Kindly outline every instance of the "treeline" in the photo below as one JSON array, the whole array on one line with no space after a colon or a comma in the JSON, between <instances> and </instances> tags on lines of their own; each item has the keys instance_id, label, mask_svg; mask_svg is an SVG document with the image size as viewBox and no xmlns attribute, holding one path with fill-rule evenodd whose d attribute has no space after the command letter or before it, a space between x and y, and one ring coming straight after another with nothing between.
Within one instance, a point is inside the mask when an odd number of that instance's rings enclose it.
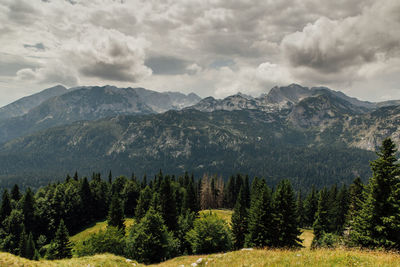
<instances>
[{"instance_id":1,"label":"treeline","mask_svg":"<svg viewBox=\"0 0 400 267\"><path fill-rule=\"evenodd\" d=\"M266 179L241 175L231 176L226 183L221 177L206 175L198 179L186 173L180 177L165 175L161 171L150 180L145 176L139 180L134 174L129 178L123 176L113 177L110 171L108 179L103 179L95 172L90 179L79 177L77 173L72 177L67 176L64 182L50 184L34 192L28 188L23 194L16 185L3 193L0 208L0 250L32 259L44 258L55 259L109 252L127 257L146 263L158 262L179 255L209 253L251 247L295 248L301 246L300 228L313 228L315 235L312 247L333 247L337 244L373 248L400 249L400 168L397 163L395 146L390 139L386 139L376 161L372 162L373 176L365 186L358 177L350 186L334 186L317 190L314 186L304 197L301 192L295 192L289 180L281 180L275 188L268 187ZM71 244L68 237L84 229L97 221L107 219L108 228L76 244ZM231 225L211 213L199 215L199 211L216 208L234 209ZM134 224L128 228L123 224L126 217L134 217Z\"/></svg>"}]
</instances>

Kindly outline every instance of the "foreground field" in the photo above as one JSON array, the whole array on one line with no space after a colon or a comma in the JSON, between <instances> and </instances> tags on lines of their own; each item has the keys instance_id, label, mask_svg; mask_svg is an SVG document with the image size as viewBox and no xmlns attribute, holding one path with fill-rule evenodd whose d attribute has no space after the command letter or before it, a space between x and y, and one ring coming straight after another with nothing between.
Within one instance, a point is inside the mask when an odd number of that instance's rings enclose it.
<instances>
[{"instance_id":1,"label":"foreground field","mask_svg":"<svg viewBox=\"0 0 400 267\"><path fill-rule=\"evenodd\" d=\"M98 266L107 267L116 267L114 266L123 267L130 267L135 266L136 262L132 261L127 261L125 258L116 256L111 254L105 254L88 257L75 258L62 260L50 261L43 260L39 261L31 261L8 253L4 253L0 252L0 266L3 267L13 266L14 267L43 267L54 267L58 266L63 267L75 267L79 266L92 267Z\"/></svg>"},{"instance_id":2,"label":"foreground field","mask_svg":"<svg viewBox=\"0 0 400 267\"><path fill-rule=\"evenodd\" d=\"M165 267L190 266L201 258L202 260L200 266L281 266L303 266L308 267L319 266L360 266L367 267L371 266L388 267L396 267L400 266L400 254L369 251L348 250L338 249L335 250L321 249L316 250L302 249L293 251L279 250L248 250L225 253L205 255L187 256L178 257L162 263L153 266ZM26 260L8 253L0 253L0 266L62 266L102 266L106 267L111 266L145 266L129 260L122 257L118 257L110 254L98 255L91 257L75 258L67 260L53 261L41 261L37 262Z\"/></svg>"},{"instance_id":3,"label":"foreground field","mask_svg":"<svg viewBox=\"0 0 400 267\"><path fill-rule=\"evenodd\" d=\"M179 257L157 265L152 266L168 267L184 265L189 266L202 257L204 266L207 262L207 266L303 266L308 267L319 266L378 266L383 267L400 266L400 255L380 252L355 251L343 250L339 249L333 250L320 249L316 250L303 249L298 251L275 250L261 250L239 251L222 254L216 254L200 256L191 256Z\"/></svg>"}]
</instances>

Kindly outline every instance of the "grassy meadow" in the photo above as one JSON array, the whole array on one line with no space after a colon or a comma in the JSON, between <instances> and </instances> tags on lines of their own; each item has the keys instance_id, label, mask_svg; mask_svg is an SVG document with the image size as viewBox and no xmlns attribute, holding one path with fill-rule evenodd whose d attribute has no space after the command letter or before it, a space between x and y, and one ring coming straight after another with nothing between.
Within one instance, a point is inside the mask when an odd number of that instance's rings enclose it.
<instances>
[{"instance_id":1,"label":"grassy meadow","mask_svg":"<svg viewBox=\"0 0 400 267\"><path fill-rule=\"evenodd\" d=\"M74 243L87 239L91 234L97 233L101 230L105 230L107 226L107 221L96 222L92 227L89 227L82 231L70 237L70 241ZM126 218L125 221L125 225L127 229L131 227L133 225L134 221L134 219L130 218Z\"/></svg>"},{"instance_id":2,"label":"grassy meadow","mask_svg":"<svg viewBox=\"0 0 400 267\"><path fill-rule=\"evenodd\" d=\"M307 267L350 266L372 267L376 266L383 267L396 267L400 266L400 254L372 251L367 251L336 249L320 249L312 250L305 248L298 250L266 250L260 249L236 251L233 252L205 255L181 256L153 266L165 267L190 266L202 257L203 260L199 266L268 266L302 266ZM90 257L75 258L55 261L30 261L13 255L8 253L0 253L0 267L13 266L17 267L28 266L94 266L102 266L106 267L111 266L145 266L132 261L127 261L127 259L109 254L97 255Z\"/></svg>"}]
</instances>

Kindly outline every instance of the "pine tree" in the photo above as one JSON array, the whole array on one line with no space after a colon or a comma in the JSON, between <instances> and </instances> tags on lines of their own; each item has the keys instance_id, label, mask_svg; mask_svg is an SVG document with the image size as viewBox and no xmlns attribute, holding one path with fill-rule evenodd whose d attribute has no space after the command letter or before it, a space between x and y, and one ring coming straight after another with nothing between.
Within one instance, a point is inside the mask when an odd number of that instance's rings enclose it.
<instances>
[{"instance_id":1,"label":"pine tree","mask_svg":"<svg viewBox=\"0 0 400 267\"><path fill-rule=\"evenodd\" d=\"M152 191L149 186L147 186L142 190L141 190L137 204L135 211L135 217L138 221L142 218L144 217L150 206L152 199Z\"/></svg>"},{"instance_id":2,"label":"pine tree","mask_svg":"<svg viewBox=\"0 0 400 267\"><path fill-rule=\"evenodd\" d=\"M128 216L133 216L137 203L140 193L140 187L135 180L129 180L125 185L122 193L123 197L125 203L124 204L125 214Z\"/></svg>"},{"instance_id":3,"label":"pine tree","mask_svg":"<svg viewBox=\"0 0 400 267\"><path fill-rule=\"evenodd\" d=\"M141 184L141 188L144 189L147 185L147 176L148 175L144 174Z\"/></svg>"},{"instance_id":4,"label":"pine tree","mask_svg":"<svg viewBox=\"0 0 400 267\"><path fill-rule=\"evenodd\" d=\"M244 181L243 188L244 192L244 196L245 202L244 202L247 209L250 208L250 192L249 177L250 176L246 175Z\"/></svg>"},{"instance_id":5,"label":"pine tree","mask_svg":"<svg viewBox=\"0 0 400 267\"><path fill-rule=\"evenodd\" d=\"M109 184L112 184L112 174L111 170L109 171L108 180Z\"/></svg>"},{"instance_id":6,"label":"pine tree","mask_svg":"<svg viewBox=\"0 0 400 267\"><path fill-rule=\"evenodd\" d=\"M328 193L326 188L323 188L319 193L318 208L317 212L315 216L315 221L313 225L314 231L314 238L313 242L318 240L322 237L324 233L326 233L330 231L330 223L329 218L330 220L329 211L329 193Z\"/></svg>"},{"instance_id":7,"label":"pine tree","mask_svg":"<svg viewBox=\"0 0 400 267\"><path fill-rule=\"evenodd\" d=\"M233 237L233 246L235 249L239 249L243 248L245 241L245 237L247 233L247 227L248 213L246 205L246 193L243 185L241 189L242 190L240 190L232 216L231 221L231 225Z\"/></svg>"},{"instance_id":8,"label":"pine tree","mask_svg":"<svg viewBox=\"0 0 400 267\"><path fill-rule=\"evenodd\" d=\"M347 221L351 226L352 222L357 214L360 210L362 206L363 201L364 203L363 196L364 186L360 178L361 177L357 177L350 186L349 189L349 206L348 215Z\"/></svg>"},{"instance_id":9,"label":"pine tree","mask_svg":"<svg viewBox=\"0 0 400 267\"><path fill-rule=\"evenodd\" d=\"M274 233L275 240L274 245L278 247L286 247L290 248L295 247L299 247L301 241L298 237L301 233L298 228L298 224L296 212L296 205L294 193L291 185L288 180L282 180L278 185L276 190L273 195L274 223L275 235Z\"/></svg>"},{"instance_id":10,"label":"pine tree","mask_svg":"<svg viewBox=\"0 0 400 267\"><path fill-rule=\"evenodd\" d=\"M303 200L301 195L301 191L299 191L297 195L296 206L296 213L298 224L300 228L304 226L305 224L305 214Z\"/></svg>"},{"instance_id":11,"label":"pine tree","mask_svg":"<svg viewBox=\"0 0 400 267\"><path fill-rule=\"evenodd\" d=\"M139 223L134 224L127 242L127 250L128 256L136 260L147 264L161 261L166 259L170 255L169 251L174 248L171 243L173 237L168 232L161 215L152 208L150 208L144 217L140 221Z\"/></svg>"},{"instance_id":12,"label":"pine tree","mask_svg":"<svg viewBox=\"0 0 400 267\"><path fill-rule=\"evenodd\" d=\"M77 181L78 181L79 177L78 178L78 174L76 170L75 173L73 177L74 180Z\"/></svg>"},{"instance_id":13,"label":"pine tree","mask_svg":"<svg viewBox=\"0 0 400 267\"><path fill-rule=\"evenodd\" d=\"M35 247L35 244L33 238L32 232L30 232L28 236L28 238L26 242L25 252L25 256L24 257L28 259L35 259L35 254L37 254L38 253Z\"/></svg>"},{"instance_id":14,"label":"pine tree","mask_svg":"<svg viewBox=\"0 0 400 267\"><path fill-rule=\"evenodd\" d=\"M336 233L340 235L343 233L347 220L348 209L349 207L348 192L347 188L344 184L339 191L337 195L337 201L336 199L338 209L336 215L337 216L335 220L336 224L334 229Z\"/></svg>"},{"instance_id":15,"label":"pine tree","mask_svg":"<svg viewBox=\"0 0 400 267\"><path fill-rule=\"evenodd\" d=\"M304 202L305 218L305 226L310 227L312 227L315 220L315 215L317 211L318 207L318 198L317 193L315 189L315 187L313 184L311 192L308 194Z\"/></svg>"},{"instance_id":16,"label":"pine tree","mask_svg":"<svg viewBox=\"0 0 400 267\"><path fill-rule=\"evenodd\" d=\"M11 192L11 199L15 200L17 203L21 198L22 196L20 192L19 188L17 184L15 184L12 189Z\"/></svg>"},{"instance_id":17,"label":"pine tree","mask_svg":"<svg viewBox=\"0 0 400 267\"><path fill-rule=\"evenodd\" d=\"M5 189L2 196L2 200L0 208L0 226L1 226L5 218L9 216L11 213L12 209L10 196L7 189Z\"/></svg>"},{"instance_id":18,"label":"pine tree","mask_svg":"<svg viewBox=\"0 0 400 267\"><path fill-rule=\"evenodd\" d=\"M51 244L52 249L49 251L50 255L49 255L51 259L56 259L71 258L72 256L71 250L72 246L69 240L69 236L68 231L65 225L63 220L61 219L54 239Z\"/></svg>"},{"instance_id":19,"label":"pine tree","mask_svg":"<svg viewBox=\"0 0 400 267\"><path fill-rule=\"evenodd\" d=\"M176 203L174 195L172 190L171 185L170 177L167 175L162 181L160 187L160 194L159 198L160 202L161 213L165 223L168 228L168 229L172 231L176 229L177 223L177 216L178 216L176 207Z\"/></svg>"},{"instance_id":20,"label":"pine tree","mask_svg":"<svg viewBox=\"0 0 400 267\"><path fill-rule=\"evenodd\" d=\"M258 193L258 196L252 196L252 201L251 206L249 211L248 224L248 233L245 239L245 245L248 247L259 247L272 246L275 233L273 231L273 221L272 206L271 191L266 185L264 181L258 183L259 189L252 191Z\"/></svg>"},{"instance_id":21,"label":"pine tree","mask_svg":"<svg viewBox=\"0 0 400 267\"><path fill-rule=\"evenodd\" d=\"M399 166L396 162L397 160L395 154L397 150L394 143L390 138L386 138L383 142L379 152L377 153L378 157L375 161L371 162L371 166L373 174L366 189L365 200L360 211L359 211L351 225L352 230L350 233L351 240L357 245L370 248L381 247L388 249L400 249L400 195Z\"/></svg>"},{"instance_id":22,"label":"pine tree","mask_svg":"<svg viewBox=\"0 0 400 267\"><path fill-rule=\"evenodd\" d=\"M19 241L18 249L19 253L18 255L26 258L27 239L28 238L24 227L23 230L20 236Z\"/></svg>"},{"instance_id":23,"label":"pine tree","mask_svg":"<svg viewBox=\"0 0 400 267\"><path fill-rule=\"evenodd\" d=\"M24 225L27 233L36 231L35 230L35 199L32 190L28 188L25 193L22 199L22 209L24 217Z\"/></svg>"},{"instance_id":24,"label":"pine tree","mask_svg":"<svg viewBox=\"0 0 400 267\"><path fill-rule=\"evenodd\" d=\"M125 230L124 219L124 213L123 209L122 204L117 194L113 194L111 202L109 209L108 218L107 222L108 226L112 226L116 227L121 230Z\"/></svg>"},{"instance_id":25,"label":"pine tree","mask_svg":"<svg viewBox=\"0 0 400 267\"><path fill-rule=\"evenodd\" d=\"M192 180L189 180L188 184L186 187L186 189L184 199L184 204L183 206L185 210L189 210L193 212L197 212L197 201L196 194L193 182Z\"/></svg>"},{"instance_id":26,"label":"pine tree","mask_svg":"<svg viewBox=\"0 0 400 267\"><path fill-rule=\"evenodd\" d=\"M235 203L234 201L235 197L234 195L235 193L235 181L234 176L231 176L228 180L227 185L225 188L225 203L226 207L230 209L234 207Z\"/></svg>"},{"instance_id":27,"label":"pine tree","mask_svg":"<svg viewBox=\"0 0 400 267\"><path fill-rule=\"evenodd\" d=\"M94 217L92 213L93 211L93 204L92 194L90 188L89 183L86 177L84 177L80 185L79 194L81 198L82 202L81 209L81 220L82 218L84 224L88 224L92 219Z\"/></svg>"}]
</instances>

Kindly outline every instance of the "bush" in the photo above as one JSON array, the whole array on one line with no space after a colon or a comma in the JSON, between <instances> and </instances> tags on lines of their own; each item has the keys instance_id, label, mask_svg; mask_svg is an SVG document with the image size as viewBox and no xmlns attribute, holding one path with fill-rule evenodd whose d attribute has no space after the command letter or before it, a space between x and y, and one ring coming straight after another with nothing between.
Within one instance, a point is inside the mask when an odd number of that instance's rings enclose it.
<instances>
[{"instance_id":1,"label":"bush","mask_svg":"<svg viewBox=\"0 0 400 267\"><path fill-rule=\"evenodd\" d=\"M89 256L97 254L106 253L110 253L123 256L125 251L125 246L126 240L124 234L124 230L109 226L106 230L102 230L97 233L91 235L85 240L81 241L75 245L74 249L74 253L78 256Z\"/></svg>"},{"instance_id":2,"label":"bush","mask_svg":"<svg viewBox=\"0 0 400 267\"><path fill-rule=\"evenodd\" d=\"M218 215L210 213L208 214L204 214L198 219L194 220L194 228L186 234L186 239L191 245L193 252L199 254L207 254L216 252L227 251L231 249L232 245L232 241L230 229L225 221L217 216Z\"/></svg>"},{"instance_id":3,"label":"bush","mask_svg":"<svg viewBox=\"0 0 400 267\"><path fill-rule=\"evenodd\" d=\"M133 225L130 235L128 239L126 252L127 256L138 261L146 264L160 262L176 255L178 248L178 242L174 239L172 234L168 232L161 215L152 208L151 207L144 217L140 221L140 223Z\"/></svg>"},{"instance_id":4,"label":"bush","mask_svg":"<svg viewBox=\"0 0 400 267\"><path fill-rule=\"evenodd\" d=\"M340 242L341 239L340 236L336 235L332 233L323 233L319 239L314 238L311 246L313 248L334 248L338 246Z\"/></svg>"}]
</instances>

